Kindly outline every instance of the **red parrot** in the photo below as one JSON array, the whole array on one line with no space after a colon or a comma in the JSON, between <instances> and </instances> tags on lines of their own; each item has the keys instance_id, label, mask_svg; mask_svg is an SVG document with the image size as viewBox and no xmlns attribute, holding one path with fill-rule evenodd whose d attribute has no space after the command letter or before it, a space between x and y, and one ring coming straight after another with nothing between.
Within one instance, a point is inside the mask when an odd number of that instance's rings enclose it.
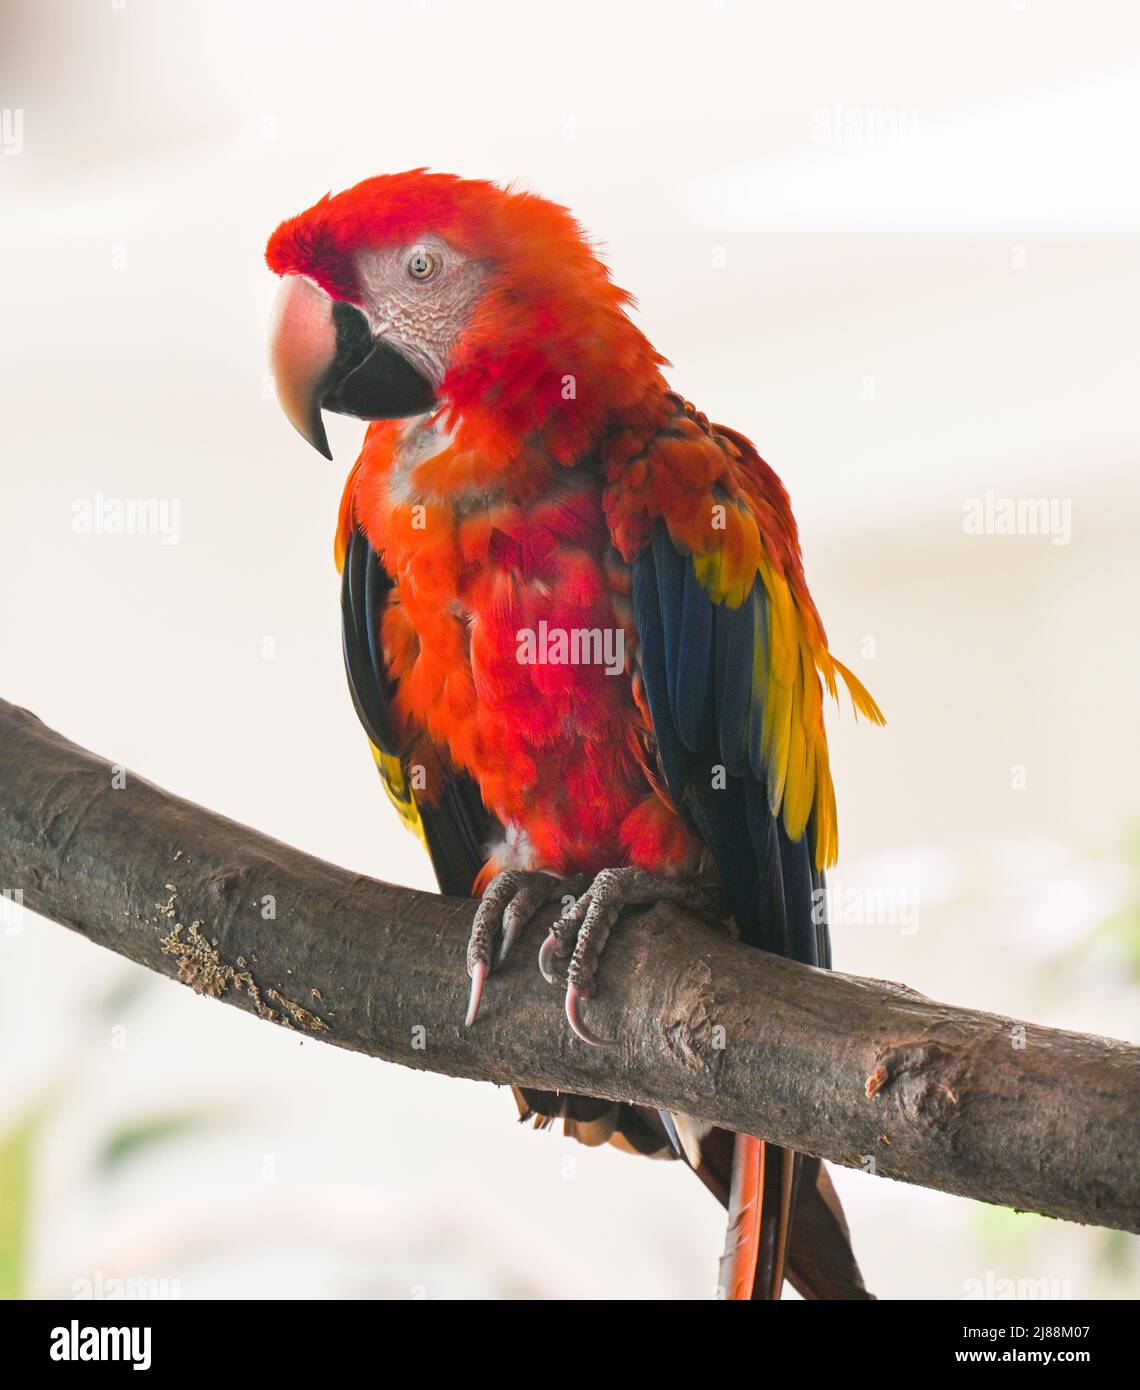
<instances>
[{"instance_id":1,"label":"red parrot","mask_svg":"<svg viewBox=\"0 0 1140 1390\"><path fill-rule=\"evenodd\" d=\"M823 693L844 682L857 711L879 724L882 714L860 682L832 655L806 585L795 523L784 486L743 434L711 422L665 383L666 363L625 312L630 303L568 210L525 191L422 170L371 178L282 223L268 240L267 265L281 277L270 351L281 404L297 431L329 458L322 408L371 421L344 491L335 549L343 577L344 654L351 692L387 789L403 819L426 842L442 892L482 897L468 945L469 1025L474 1025L488 974L538 911L565 902L539 953L542 973L564 988L567 1023L585 1043L601 1044L584 1017L605 939L624 908L666 899L704 916L749 944L821 967L831 965L822 876L837 856L836 812L823 717ZM730 1298L779 1298L785 1276L806 1297L867 1298L835 1192L820 1160L633 1104L518 1089L519 1113L543 1128L559 1117L572 1138L687 1163L730 1209L719 1291Z\"/></svg>"}]
</instances>

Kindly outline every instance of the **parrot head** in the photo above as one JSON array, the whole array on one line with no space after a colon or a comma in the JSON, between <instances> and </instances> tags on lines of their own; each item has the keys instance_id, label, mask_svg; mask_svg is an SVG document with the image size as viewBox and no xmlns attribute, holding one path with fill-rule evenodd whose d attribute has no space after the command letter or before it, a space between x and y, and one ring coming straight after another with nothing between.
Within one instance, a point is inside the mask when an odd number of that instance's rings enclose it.
<instances>
[{"instance_id":1,"label":"parrot head","mask_svg":"<svg viewBox=\"0 0 1140 1390\"><path fill-rule=\"evenodd\" d=\"M269 240L265 259L282 280L273 312L270 353L279 399L290 422L310 444L331 458L321 413L325 409L369 420L410 418L441 409L454 419L480 412L493 415L500 428L526 433L568 402L579 403L579 427L630 393L630 376L662 362L624 313L631 297L616 286L569 211L537 196L486 182L415 170L366 180L281 223Z\"/></svg>"}]
</instances>

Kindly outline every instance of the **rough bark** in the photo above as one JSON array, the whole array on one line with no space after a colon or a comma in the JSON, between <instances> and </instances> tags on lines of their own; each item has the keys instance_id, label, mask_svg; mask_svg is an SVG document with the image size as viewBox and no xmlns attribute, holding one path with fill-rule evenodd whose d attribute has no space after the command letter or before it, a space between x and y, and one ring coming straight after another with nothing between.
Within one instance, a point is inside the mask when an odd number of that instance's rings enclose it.
<instances>
[{"instance_id":1,"label":"rough bark","mask_svg":"<svg viewBox=\"0 0 1140 1390\"><path fill-rule=\"evenodd\" d=\"M632 1100L698 1117L891 1178L1073 1220L1140 1232L1140 1050L1112 1040L1046 1028L934 1002L896 984L818 971L743 946L664 905L623 923L610 940L590 1014L601 1032L621 1039L614 1049L592 1049L574 1038L562 1019L560 995L537 972L538 923L490 980L476 1027L464 1030L465 946L474 904L387 885L330 865L161 790L129 772L119 787L110 762L73 745L22 710L0 700L0 889L22 892L25 906L198 991L330 1043L410 1066L451 1075Z\"/></svg>"}]
</instances>

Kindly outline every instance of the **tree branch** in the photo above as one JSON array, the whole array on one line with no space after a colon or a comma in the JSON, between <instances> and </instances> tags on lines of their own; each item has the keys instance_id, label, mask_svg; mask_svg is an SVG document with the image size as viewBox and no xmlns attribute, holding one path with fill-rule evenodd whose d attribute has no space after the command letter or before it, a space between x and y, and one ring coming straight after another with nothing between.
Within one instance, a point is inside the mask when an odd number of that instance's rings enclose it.
<instances>
[{"instance_id":1,"label":"tree branch","mask_svg":"<svg viewBox=\"0 0 1140 1390\"><path fill-rule=\"evenodd\" d=\"M477 1026L464 1030L465 946L474 904L390 886L340 869L164 792L132 774L116 777L111 764L46 728L32 715L0 700L0 888L21 891L26 906L143 965L229 1003L328 1042L402 1064L456 1076L627 1100L685 1113L838 1162L928 1187L1077 1221L1140 1232L1140 1050L1112 1040L1049 1029L933 1002L899 985L814 970L738 944L664 905L630 920L615 932L603 962L601 993L589 1006L602 1032L622 1039L615 1049L590 1049L572 1036L561 1015L561 998L536 969L537 924L489 983Z\"/></svg>"}]
</instances>

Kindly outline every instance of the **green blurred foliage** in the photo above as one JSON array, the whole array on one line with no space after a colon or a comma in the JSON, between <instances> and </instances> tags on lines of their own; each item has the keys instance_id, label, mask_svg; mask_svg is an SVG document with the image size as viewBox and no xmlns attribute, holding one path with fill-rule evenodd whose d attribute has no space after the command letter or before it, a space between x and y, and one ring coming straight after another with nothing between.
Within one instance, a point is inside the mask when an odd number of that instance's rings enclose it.
<instances>
[{"instance_id":1,"label":"green blurred foliage","mask_svg":"<svg viewBox=\"0 0 1140 1390\"><path fill-rule=\"evenodd\" d=\"M156 1146L195 1133L216 1122L219 1117L212 1113L199 1110L185 1110L144 1117L121 1126L104 1139L95 1156L96 1167L103 1176L108 1176L133 1159L143 1155Z\"/></svg>"},{"instance_id":2,"label":"green blurred foliage","mask_svg":"<svg viewBox=\"0 0 1140 1390\"><path fill-rule=\"evenodd\" d=\"M42 1121L42 1111L33 1108L0 1138L0 1299L21 1298L26 1285L27 1248L34 1152Z\"/></svg>"}]
</instances>

